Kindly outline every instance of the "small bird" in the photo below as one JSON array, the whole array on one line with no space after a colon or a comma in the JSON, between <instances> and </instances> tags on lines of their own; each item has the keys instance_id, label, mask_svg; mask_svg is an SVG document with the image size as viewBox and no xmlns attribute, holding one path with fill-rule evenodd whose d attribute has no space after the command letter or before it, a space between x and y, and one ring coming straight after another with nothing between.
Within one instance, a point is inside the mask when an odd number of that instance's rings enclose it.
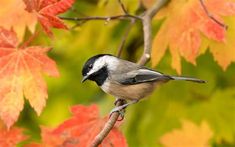
<instances>
[{"instance_id":1,"label":"small bird","mask_svg":"<svg viewBox=\"0 0 235 147\"><path fill-rule=\"evenodd\" d=\"M158 84L167 82L171 80L181 80L194 82L201 83L205 83L205 81L203 80L188 77L172 76L161 73L148 68L126 60L124 60L109 54L98 54L88 59L84 65L82 71L83 78L82 81L83 82L87 80L95 81L96 83L103 91L116 97L116 101L120 100L130 100L130 102L118 107L114 108L111 112L119 111L131 104L133 104L137 102L141 99L149 95L155 88Z\"/></svg>"}]
</instances>

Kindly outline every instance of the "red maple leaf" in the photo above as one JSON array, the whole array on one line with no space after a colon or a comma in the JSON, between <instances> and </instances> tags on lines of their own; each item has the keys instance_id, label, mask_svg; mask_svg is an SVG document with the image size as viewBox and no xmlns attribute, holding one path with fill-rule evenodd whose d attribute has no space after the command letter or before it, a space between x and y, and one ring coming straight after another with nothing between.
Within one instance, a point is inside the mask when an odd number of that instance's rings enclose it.
<instances>
[{"instance_id":1,"label":"red maple leaf","mask_svg":"<svg viewBox=\"0 0 235 147\"><path fill-rule=\"evenodd\" d=\"M39 22L42 26L44 30L47 34L51 36L52 34L51 30L49 30L53 27L56 28L67 29L66 25L55 15L66 12L72 5L74 2L74 0L24 0L24 1L26 5L26 10L31 13L34 13L38 19Z\"/></svg>"},{"instance_id":2,"label":"red maple leaf","mask_svg":"<svg viewBox=\"0 0 235 147\"><path fill-rule=\"evenodd\" d=\"M58 76L59 74L56 67L56 63L48 57L45 53L51 49L47 47L36 46L26 47L18 47L18 40L16 34L13 30L7 30L0 27L0 84L0 116L1 118L9 128L18 118L20 112L23 108L24 102L23 96L29 101L30 105L34 108L38 115L40 114L42 110L45 105L47 97L47 87L45 82L43 79L42 74L45 73L51 76Z\"/></svg>"},{"instance_id":3,"label":"red maple leaf","mask_svg":"<svg viewBox=\"0 0 235 147\"><path fill-rule=\"evenodd\" d=\"M1 122L0 124L0 146L3 147L9 147L16 146L19 142L24 141L27 137L22 133L22 129L21 129L14 127L10 129L9 130L1 126Z\"/></svg>"},{"instance_id":4,"label":"red maple leaf","mask_svg":"<svg viewBox=\"0 0 235 147\"><path fill-rule=\"evenodd\" d=\"M38 147L39 146L58 146L73 147L77 146L86 147L90 145L97 134L100 132L104 125L107 120L107 118L100 118L98 112L99 114L98 107L95 105L88 106L76 105L78 106L73 106L72 109L73 117L66 121L58 127L55 129L50 131L50 130L43 128L42 129L42 144L37 144ZM114 127L109 134L104 140L101 145L101 146L110 147L126 147L127 145L126 141L124 137L118 129L117 127ZM36 144L34 144L30 146L35 146Z\"/></svg>"}]
</instances>

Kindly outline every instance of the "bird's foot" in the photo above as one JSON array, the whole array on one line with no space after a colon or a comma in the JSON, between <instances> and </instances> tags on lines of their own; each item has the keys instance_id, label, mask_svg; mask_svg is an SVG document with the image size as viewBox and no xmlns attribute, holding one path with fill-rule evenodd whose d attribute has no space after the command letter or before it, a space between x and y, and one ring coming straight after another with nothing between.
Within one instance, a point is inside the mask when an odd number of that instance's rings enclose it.
<instances>
[{"instance_id":1,"label":"bird's foot","mask_svg":"<svg viewBox=\"0 0 235 147\"><path fill-rule=\"evenodd\" d=\"M124 119L125 109L126 107L133 104L138 102L138 100L134 100L128 103L124 103L123 105L115 107L115 108L111 110L109 117L110 118L114 112L118 112L120 115L121 117L122 118L117 120L120 121ZM119 99L117 100L121 100L123 99ZM124 101L126 102L125 99Z\"/></svg>"},{"instance_id":2,"label":"bird's foot","mask_svg":"<svg viewBox=\"0 0 235 147\"><path fill-rule=\"evenodd\" d=\"M114 103L115 107L119 101L121 104L122 105L127 103L126 100L118 98L117 97Z\"/></svg>"},{"instance_id":3,"label":"bird's foot","mask_svg":"<svg viewBox=\"0 0 235 147\"><path fill-rule=\"evenodd\" d=\"M115 109L119 107L114 107L116 108L112 109L109 115L109 119L115 112L119 113L119 114L120 119L119 117L117 121L122 121L124 119L125 109L116 110L118 109Z\"/></svg>"}]
</instances>

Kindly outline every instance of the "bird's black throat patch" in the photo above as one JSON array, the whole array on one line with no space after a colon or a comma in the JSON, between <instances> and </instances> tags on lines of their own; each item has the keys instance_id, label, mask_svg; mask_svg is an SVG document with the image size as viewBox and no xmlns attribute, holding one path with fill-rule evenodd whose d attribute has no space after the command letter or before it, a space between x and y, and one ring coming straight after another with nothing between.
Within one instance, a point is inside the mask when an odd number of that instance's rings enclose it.
<instances>
[{"instance_id":1,"label":"bird's black throat patch","mask_svg":"<svg viewBox=\"0 0 235 147\"><path fill-rule=\"evenodd\" d=\"M98 86L102 86L106 79L107 79L108 75L108 71L106 66L103 67L99 70L91 75L90 76L88 79L96 82Z\"/></svg>"}]
</instances>

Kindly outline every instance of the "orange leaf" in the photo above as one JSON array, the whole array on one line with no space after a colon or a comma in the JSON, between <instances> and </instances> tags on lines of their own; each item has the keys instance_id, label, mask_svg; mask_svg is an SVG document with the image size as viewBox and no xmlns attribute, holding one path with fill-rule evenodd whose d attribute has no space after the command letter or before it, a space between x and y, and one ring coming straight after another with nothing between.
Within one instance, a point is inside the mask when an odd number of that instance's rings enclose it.
<instances>
[{"instance_id":1,"label":"orange leaf","mask_svg":"<svg viewBox=\"0 0 235 147\"><path fill-rule=\"evenodd\" d=\"M48 57L46 56L46 52L51 48L36 46L26 47L24 48L18 47L18 43L16 35L13 30L6 30L0 27L0 80L1 84L0 89L0 115L1 119L5 122L8 128L17 120L20 112L23 108L24 101L23 96L29 100L30 104L36 111L39 116L42 110L45 105L47 97L47 88L46 84L43 79L42 74L43 72L51 76L58 76L59 74L56 67L56 63Z\"/></svg>"},{"instance_id":2,"label":"orange leaf","mask_svg":"<svg viewBox=\"0 0 235 147\"><path fill-rule=\"evenodd\" d=\"M153 66L157 65L165 53L167 47L169 47L172 57L172 66L179 74L181 71L180 56L184 57L187 61L196 64L196 59L202 52L200 51L201 41L202 43L201 35L205 35L209 39L213 41L224 43L228 38L226 38L226 30L221 26L207 16L200 3L199 0L193 0L189 1L181 0L175 0L170 2L168 6L160 12L160 16L165 16L166 18L162 26L157 34L154 39L153 43L152 60ZM227 0L206 0L205 4L208 10L215 18L221 22L223 22L221 16L230 16L235 14L235 3L231 1Z\"/></svg>"},{"instance_id":3,"label":"orange leaf","mask_svg":"<svg viewBox=\"0 0 235 147\"><path fill-rule=\"evenodd\" d=\"M98 107L95 105L88 106L76 105L78 106L73 106L72 109L73 117L66 121L65 122L55 129L50 131L47 129L43 128L42 131L42 145L38 144L38 146L62 146L62 145L67 147L78 146L84 147L89 146L95 137L101 130L104 126L104 125L107 120L107 118L100 118L98 112L99 114ZM117 128L118 127L114 127L109 134L104 140L101 145L102 146L122 147L126 147L127 145L125 138Z\"/></svg>"},{"instance_id":4,"label":"orange leaf","mask_svg":"<svg viewBox=\"0 0 235 147\"><path fill-rule=\"evenodd\" d=\"M74 0L24 0L25 3L27 7L26 8L27 11L31 13L35 14L35 15L42 26L44 30L47 34L51 36L52 34L51 30L50 30L52 27L64 29L68 29L67 28L64 24L56 15L66 12L72 5L74 2Z\"/></svg>"},{"instance_id":5,"label":"orange leaf","mask_svg":"<svg viewBox=\"0 0 235 147\"><path fill-rule=\"evenodd\" d=\"M25 7L26 7L23 1L21 0L0 0L0 7L1 5L0 14L0 22L1 22L0 26L9 29L13 27L17 34L20 41L24 39L23 38L26 27L28 27L31 32L34 32L37 21L36 17L26 11L25 12Z\"/></svg>"},{"instance_id":6,"label":"orange leaf","mask_svg":"<svg viewBox=\"0 0 235 147\"><path fill-rule=\"evenodd\" d=\"M185 121L185 119L182 123L182 128L180 129L176 129L162 136L160 141L164 146L165 147L209 147L209 141L211 138L213 134L211 130L206 122L202 122L200 126L198 126L193 123L189 121Z\"/></svg>"},{"instance_id":7,"label":"orange leaf","mask_svg":"<svg viewBox=\"0 0 235 147\"><path fill-rule=\"evenodd\" d=\"M27 137L22 133L22 129L21 129L14 127L8 130L5 128L1 126L1 122L0 124L0 146L3 147L11 147L15 146L22 141L24 141Z\"/></svg>"},{"instance_id":8,"label":"orange leaf","mask_svg":"<svg viewBox=\"0 0 235 147\"><path fill-rule=\"evenodd\" d=\"M208 46L210 46L209 51L213 54L214 58L222 68L224 70L232 63L230 62L235 62L235 52L234 54L235 46L235 19L231 17L232 18L226 19L226 24L229 24L229 28L227 32L226 37L227 38L225 42L219 42L213 41L209 42Z\"/></svg>"}]
</instances>

